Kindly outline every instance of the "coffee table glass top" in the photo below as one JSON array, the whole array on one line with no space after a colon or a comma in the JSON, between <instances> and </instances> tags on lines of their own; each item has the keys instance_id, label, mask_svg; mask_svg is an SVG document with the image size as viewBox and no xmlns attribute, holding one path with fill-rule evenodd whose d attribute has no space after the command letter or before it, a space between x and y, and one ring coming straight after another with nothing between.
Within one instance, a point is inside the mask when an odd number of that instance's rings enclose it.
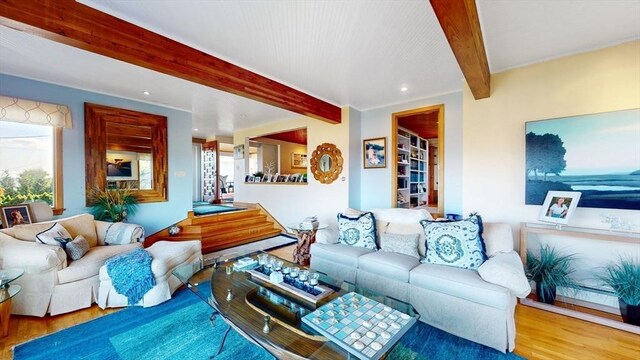
<instances>
[{"instance_id":1,"label":"coffee table glass top","mask_svg":"<svg viewBox=\"0 0 640 360\"><path fill-rule=\"evenodd\" d=\"M21 291L21 286L19 285L10 285L9 287L5 288L0 288L0 303L2 303L10 299L16 295Z\"/></svg>"},{"instance_id":2,"label":"coffee table glass top","mask_svg":"<svg viewBox=\"0 0 640 360\"><path fill-rule=\"evenodd\" d=\"M348 353L307 325L302 322L302 318L328 302L352 291L414 317L420 317L410 304L368 290L349 282L336 280L319 272L319 285L335 291L315 303L282 290L269 282L263 281L245 271L235 271L232 264L241 257L250 257L258 261L258 255L267 255L263 252L256 252L242 256L230 256L226 258L220 258L213 264L204 266L198 263L179 266L173 273L194 293L219 313L226 322L244 336L257 343L278 358L300 357L312 359L348 359ZM272 257L283 262L282 267L296 268L300 265ZM265 315L270 317L270 328L268 333L263 332L265 323ZM308 287L307 281L304 285Z\"/></svg>"},{"instance_id":3,"label":"coffee table glass top","mask_svg":"<svg viewBox=\"0 0 640 360\"><path fill-rule=\"evenodd\" d=\"M14 281L15 280L24 274L24 270L20 269L1 269L0 272L0 288L6 288L10 282Z\"/></svg>"}]
</instances>

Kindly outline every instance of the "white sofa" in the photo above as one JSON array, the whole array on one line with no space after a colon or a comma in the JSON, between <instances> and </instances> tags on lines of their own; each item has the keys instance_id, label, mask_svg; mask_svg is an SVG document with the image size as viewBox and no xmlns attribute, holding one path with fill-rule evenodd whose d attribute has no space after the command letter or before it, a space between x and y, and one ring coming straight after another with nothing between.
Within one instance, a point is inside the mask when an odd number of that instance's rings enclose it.
<instances>
[{"instance_id":1,"label":"white sofa","mask_svg":"<svg viewBox=\"0 0 640 360\"><path fill-rule=\"evenodd\" d=\"M144 231L141 227L131 230L130 243L121 245L106 245L104 240L109 223L95 220L92 214L82 214L76 216L28 225L20 225L7 229L0 230L0 268L20 268L25 271L24 275L13 282L23 287L21 291L13 300L11 313L22 315L43 316L47 313L54 315L88 307L98 300L99 270L107 258L142 247L144 239ZM82 258L73 261L67 260L67 255L61 247L46 245L36 242L36 234L48 229L56 222L61 224L74 238L78 235L83 235L89 243L90 249Z\"/></svg>"},{"instance_id":2,"label":"white sofa","mask_svg":"<svg viewBox=\"0 0 640 360\"><path fill-rule=\"evenodd\" d=\"M364 287L412 304L421 316L421 321L455 335L496 349L503 352L513 350L515 346L515 322L514 317L516 297L525 297L531 290L518 255L513 249L513 237L510 225L497 223L484 223L483 237L488 258L477 271L436 264L421 264L417 258L403 254L366 249L337 243L337 234L330 232L318 232L317 241L311 248L311 267L338 279L348 280ZM425 256L424 231L418 221L432 218L425 210L391 209L373 209L378 236L382 233L409 234L421 234L418 251L421 257Z\"/></svg>"}]
</instances>

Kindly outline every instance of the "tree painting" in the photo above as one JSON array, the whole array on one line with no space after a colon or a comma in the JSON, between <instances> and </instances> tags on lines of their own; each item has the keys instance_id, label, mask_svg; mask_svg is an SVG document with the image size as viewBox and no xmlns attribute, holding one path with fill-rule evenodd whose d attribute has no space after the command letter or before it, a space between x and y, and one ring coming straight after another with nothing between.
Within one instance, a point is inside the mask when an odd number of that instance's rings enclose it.
<instances>
[{"instance_id":1,"label":"tree painting","mask_svg":"<svg viewBox=\"0 0 640 360\"><path fill-rule=\"evenodd\" d=\"M579 203L579 207L585 207L640 210L640 109L628 110L530 122L526 122L526 205L542 205L549 190L564 191L580 191L582 195Z\"/></svg>"}]
</instances>

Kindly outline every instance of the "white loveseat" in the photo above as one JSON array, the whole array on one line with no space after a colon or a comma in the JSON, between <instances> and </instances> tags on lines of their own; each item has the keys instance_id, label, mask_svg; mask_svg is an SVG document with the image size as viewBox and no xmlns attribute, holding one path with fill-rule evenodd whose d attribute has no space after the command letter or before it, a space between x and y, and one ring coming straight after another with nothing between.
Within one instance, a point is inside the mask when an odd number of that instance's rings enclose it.
<instances>
[{"instance_id":1,"label":"white loveseat","mask_svg":"<svg viewBox=\"0 0 640 360\"><path fill-rule=\"evenodd\" d=\"M20 225L7 229L0 230L0 268L20 268L25 271L24 275L13 282L23 287L21 291L13 300L11 313L22 315L43 316L47 313L54 315L88 307L98 299L99 271L107 258L142 247L144 239L144 230L140 227L130 229L128 243L120 245L105 245L106 233L110 223L95 220L91 214L82 214L76 216L28 225ZM36 234L48 229L57 222L62 225L74 239L78 235L83 235L90 245L90 250L80 259L73 261L67 260L67 255L61 247L41 244L36 241Z\"/></svg>"},{"instance_id":2,"label":"white loveseat","mask_svg":"<svg viewBox=\"0 0 640 360\"><path fill-rule=\"evenodd\" d=\"M514 317L516 297L524 297L531 292L519 256L513 249L513 237L510 225L497 223L484 223L483 237L488 258L477 271L436 264L421 264L418 258L398 253L371 250L337 243L338 235L330 232L318 232L317 241L311 248L311 267L335 278L347 280L377 292L411 303L421 316L421 321L455 335L496 349L503 352L513 350L515 346L515 322ZM381 233L408 234L421 234L418 250L421 257L425 256L424 231L418 221L432 218L425 210L391 209L373 209L378 234L377 242Z\"/></svg>"}]
</instances>

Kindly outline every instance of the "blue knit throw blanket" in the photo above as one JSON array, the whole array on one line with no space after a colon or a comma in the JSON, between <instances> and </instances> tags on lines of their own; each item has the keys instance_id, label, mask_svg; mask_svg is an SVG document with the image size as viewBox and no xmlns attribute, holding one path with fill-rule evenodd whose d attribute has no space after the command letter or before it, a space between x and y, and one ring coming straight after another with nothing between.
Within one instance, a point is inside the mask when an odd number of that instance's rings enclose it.
<instances>
[{"instance_id":1,"label":"blue knit throw blanket","mask_svg":"<svg viewBox=\"0 0 640 360\"><path fill-rule=\"evenodd\" d=\"M152 257L145 249L137 249L128 253L112 257L106 261L107 271L116 292L127 297L129 305L134 305L138 303L150 289L154 287L156 283L151 268Z\"/></svg>"}]
</instances>

